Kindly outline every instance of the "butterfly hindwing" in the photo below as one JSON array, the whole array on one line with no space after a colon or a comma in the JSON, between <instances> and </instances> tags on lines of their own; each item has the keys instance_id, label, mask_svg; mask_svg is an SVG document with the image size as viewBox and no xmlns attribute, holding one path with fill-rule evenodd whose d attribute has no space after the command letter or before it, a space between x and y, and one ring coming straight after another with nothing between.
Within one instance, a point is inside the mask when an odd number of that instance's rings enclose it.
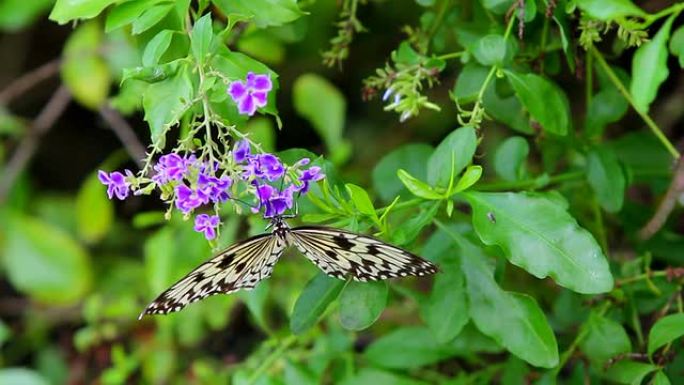
<instances>
[{"instance_id":1,"label":"butterfly hindwing","mask_svg":"<svg viewBox=\"0 0 684 385\"><path fill-rule=\"evenodd\" d=\"M343 279L349 276L358 281L379 280L394 277L411 275L418 276L436 273L438 269L434 264L400 248L388 244L375 238L332 228L312 226L293 228L288 233L292 243L308 258L327 274L337 278Z\"/></svg>"},{"instance_id":2,"label":"butterfly hindwing","mask_svg":"<svg viewBox=\"0 0 684 385\"><path fill-rule=\"evenodd\" d=\"M202 264L156 298L145 310L141 315L148 314L164 314L180 310L188 304L211 295L222 293L227 294L242 289L252 289L260 281L270 276L274 266L286 246L285 242L279 237L272 234L262 234L238 243L223 251L210 260Z\"/></svg>"}]
</instances>

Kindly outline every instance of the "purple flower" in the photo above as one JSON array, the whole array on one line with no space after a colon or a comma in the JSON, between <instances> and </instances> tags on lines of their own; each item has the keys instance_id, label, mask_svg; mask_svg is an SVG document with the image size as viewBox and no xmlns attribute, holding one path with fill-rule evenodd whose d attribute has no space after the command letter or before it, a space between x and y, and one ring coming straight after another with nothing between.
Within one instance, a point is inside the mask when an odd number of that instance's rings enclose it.
<instances>
[{"instance_id":1,"label":"purple flower","mask_svg":"<svg viewBox=\"0 0 684 385\"><path fill-rule=\"evenodd\" d=\"M185 214L186 214L203 204L208 203L209 199L208 195L203 191L199 189L198 190L194 190L183 184L176 186L175 191L176 195L176 199L175 203L177 208Z\"/></svg>"},{"instance_id":2,"label":"purple flower","mask_svg":"<svg viewBox=\"0 0 684 385\"><path fill-rule=\"evenodd\" d=\"M311 182L319 181L326 176L320 172L322 168L314 166L302 172L298 179L302 184L298 187L298 191L303 194L307 193Z\"/></svg>"},{"instance_id":3,"label":"purple flower","mask_svg":"<svg viewBox=\"0 0 684 385\"><path fill-rule=\"evenodd\" d=\"M249 142L245 139L243 139L236 143L233 151L233 155L235 162L240 163L244 162L250 155L250 146Z\"/></svg>"},{"instance_id":4,"label":"purple flower","mask_svg":"<svg viewBox=\"0 0 684 385\"><path fill-rule=\"evenodd\" d=\"M152 179L159 184L164 184L172 180L181 181L187 172L187 167L195 161L194 155L192 155L188 158L183 158L175 153L169 153L171 154L164 155L159 158L158 163L154 166L155 174Z\"/></svg>"},{"instance_id":5,"label":"purple flower","mask_svg":"<svg viewBox=\"0 0 684 385\"><path fill-rule=\"evenodd\" d=\"M218 215L213 215L211 216L207 214L199 214L195 219L195 223L194 230L198 232L203 232L206 239L211 240L216 237L216 229L218 226L220 221Z\"/></svg>"},{"instance_id":6,"label":"purple flower","mask_svg":"<svg viewBox=\"0 0 684 385\"><path fill-rule=\"evenodd\" d=\"M296 189L294 185L290 185L281 192L280 192L275 188L267 184L256 185L256 196L258 200L258 206L252 209L253 212L258 212L264 207L264 218L270 218L281 215L288 209L292 209L294 202L293 196Z\"/></svg>"},{"instance_id":7,"label":"purple flower","mask_svg":"<svg viewBox=\"0 0 684 385\"><path fill-rule=\"evenodd\" d=\"M239 113L251 116L255 113L256 109L266 106L268 93L272 88L272 83L269 75L261 74L256 74L249 72L246 77L246 81L234 81L228 86L228 91L233 101L237 104Z\"/></svg>"},{"instance_id":8,"label":"purple flower","mask_svg":"<svg viewBox=\"0 0 684 385\"><path fill-rule=\"evenodd\" d=\"M107 185L107 193L110 200L115 196L120 200L124 200L128 196L130 183L126 181L126 177L120 172L116 171L109 174L99 169L98 174L98 178L102 184ZM128 170L125 171L128 176L132 176L132 173Z\"/></svg>"},{"instance_id":9,"label":"purple flower","mask_svg":"<svg viewBox=\"0 0 684 385\"><path fill-rule=\"evenodd\" d=\"M282 164L276 156L272 154L258 154L257 157L261 170L268 180L272 181L277 179L283 176L284 172L284 168Z\"/></svg>"},{"instance_id":10,"label":"purple flower","mask_svg":"<svg viewBox=\"0 0 684 385\"><path fill-rule=\"evenodd\" d=\"M214 202L223 202L229 199L228 191L232 184L232 180L227 176L223 176L219 178L200 173L197 184L198 184L198 190L202 191L202 193L208 197L208 199Z\"/></svg>"}]
</instances>

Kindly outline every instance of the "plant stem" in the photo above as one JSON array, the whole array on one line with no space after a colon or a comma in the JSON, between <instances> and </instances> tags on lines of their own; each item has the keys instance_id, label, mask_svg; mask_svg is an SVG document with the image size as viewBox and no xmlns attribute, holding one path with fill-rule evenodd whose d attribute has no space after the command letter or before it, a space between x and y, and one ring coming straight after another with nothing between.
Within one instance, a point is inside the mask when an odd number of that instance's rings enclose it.
<instances>
[{"instance_id":1,"label":"plant stem","mask_svg":"<svg viewBox=\"0 0 684 385\"><path fill-rule=\"evenodd\" d=\"M559 364L552 371L555 377L559 373L562 368L566 365L570 358L574 353L578 346L586 336L588 334L588 330L586 326L586 320L580 328L580 330L575 338L567 349L561 354ZM607 311L610 306L610 302L605 302L602 307L598 311L598 315L603 315Z\"/></svg>"},{"instance_id":2,"label":"plant stem","mask_svg":"<svg viewBox=\"0 0 684 385\"><path fill-rule=\"evenodd\" d=\"M459 52L454 52L437 56L434 58L441 60L446 60L456 58L458 58L462 56L467 52L465 51L457 51Z\"/></svg>"},{"instance_id":3,"label":"plant stem","mask_svg":"<svg viewBox=\"0 0 684 385\"><path fill-rule=\"evenodd\" d=\"M656 21L662 18L681 11L684 10L684 3L678 3L664 9L657 13L645 16L645 22L639 25L641 28L645 28L649 26Z\"/></svg>"},{"instance_id":4,"label":"plant stem","mask_svg":"<svg viewBox=\"0 0 684 385\"><path fill-rule=\"evenodd\" d=\"M297 339L297 337L293 335L290 335L282 341L276 349L268 356L264 359L262 363L252 374L247 381L247 385L251 385L255 383L285 352Z\"/></svg>"},{"instance_id":5,"label":"plant stem","mask_svg":"<svg viewBox=\"0 0 684 385\"><path fill-rule=\"evenodd\" d=\"M607 74L611 81L636 112L637 112L654 134L675 159L679 158L680 154L648 114L637 107L631 95L608 64L602 54L593 46L591 46L590 51Z\"/></svg>"},{"instance_id":6,"label":"plant stem","mask_svg":"<svg viewBox=\"0 0 684 385\"><path fill-rule=\"evenodd\" d=\"M661 271L652 271L645 273L640 274L635 276L616 281L615 286L617 287L648 279L658 277L666 277L668 273L665 269Z\"/></svg>"},{"instance_id":7,"label":"plant stem","mask_svg":"<svg viewBox=\"0 0 684 385\"><path fill-rule=\"evenodd\" d=\"M532 187L537 188L541 188L549 185L566 181L577 180L584 179L585 173L581 171L575 171L573 172L569 172L549 177L545 180L540 178L521 180L522 181L504 182L498 182L476 185L475 188L478 191L497 191L518 190Z\"/></svg>"},{"instance_id":8,"label":"plant stem","mask_svg":"<svg viewBox=\"0 0 684 385\"><path fill-rule=\"evenodd\" d=\"M438 12L428 32L427 39L428 45L441 25L447 10L448 10L451 0L443 0L440 5Z\"/></svg>"}]
</instances>

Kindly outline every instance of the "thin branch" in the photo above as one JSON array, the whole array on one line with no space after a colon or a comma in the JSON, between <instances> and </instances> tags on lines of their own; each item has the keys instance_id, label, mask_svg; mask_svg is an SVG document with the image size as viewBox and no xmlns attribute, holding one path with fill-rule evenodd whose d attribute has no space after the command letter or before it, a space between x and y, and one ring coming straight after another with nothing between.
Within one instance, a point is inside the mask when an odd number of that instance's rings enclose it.
<instances>
[{"instance_id":1,"label":"thin branch","mask_svg":"<svg viewBox=\"0 0 684 385\"><path fill-rule=\"evenodd\" d=\"M71 100L71 95L66 86L61 85L53 95L43 109L35 119L29 130L14 152L5 169L0 180L0 203L4 202L10 189L18 176L25 168L37 149L40 137L49 130L63 113Z\"/></svg>"},{"instance_id":2,"label":"thin branch","mask_svg":"<svg viewBox=\"0 0 684 385\"><path fill-rule=\"evenodd\" d=\"M677 163L672 181L665 195L653 216L642 229L637 233L642 240L647 240L660 230L675 207L679 195L684 192L684 157L680 157Z\"/></svg>"},{"instance_id":3,"label":"thin branch","mask_svg":"<svg viewBox=\"0 0 684 385\"><path fill-rule=\"evenodd\" d=\"M146 152L144 145L139 140L135 134L133 129L118 111L104 104L99 111L100 116L103 118L117 136L123 145L129 155L141 170L144 166L143 159L145 158Z\"/></svg>"},{"instance_id":4,"label":"thin branch","mask_svg":"<svg viewBox=\"0 0 684 385\"><path fill-rule=\"evenodd\" d=\"M60 59L54 59L23 75L8 85L4 90L0 91L0 105L7 105L11 100L27 91L42 81L47 79L55 75L59 72L61 61Z\"/></svg>"}]
</instances>

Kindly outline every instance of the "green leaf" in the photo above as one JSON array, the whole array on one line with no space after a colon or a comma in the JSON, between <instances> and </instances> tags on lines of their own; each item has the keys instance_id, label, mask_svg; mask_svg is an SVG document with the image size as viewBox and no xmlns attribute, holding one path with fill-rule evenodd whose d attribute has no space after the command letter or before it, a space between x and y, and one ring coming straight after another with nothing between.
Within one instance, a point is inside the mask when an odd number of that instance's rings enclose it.
<instances>
[{"instance_id":1,"label":"green leaf","mask_svg":"<svg viewBox=\"0 0 684 385\"><path fill-rule=\"evenodd\" d=\"M569 103L563 90L559 88L556 84L536 74L521 74L510 71L505 71L506 75L524 107L527 109L531 117L535 120L547 131L554 134L563 136L567 134L571 126Z\"/></svg>"},{"instance_id":2,"label":"green leaf","mask_svg":"<svg viewBox=\"0 0 684 385\"><path fill-rule=\"evenodd\" d=\"M392 372L370 367L361 367L356 374L351 377L347 377L340 385L355 385L362 384L385 385L428 385L429 383L413 379L409 377L401 376L398 374Z\"/></svg>"},{"instance_id":3,"label":"green leaf","mask_svg":"<svg viewBox=\"0 0 684 385\"><path fill-rule=\"evenodd\" d=\"M671 383L666 374L665 374L662 370L657 372L653 378L653 385L671 385Z\"/></svg>"},{"instance_id":4,"label":"green leaf","mask_svg":"<svg viewBox=\"0 0 684 385\"><path fill-rule=\"evenodd\" d=\"M454 339L461 331L468 321L468 305L465 287L465 278L461 269L458 255L453 247L450 247L439 261L440 273L436 275L432 290L427 300L421 303L421 315L433 333L438 343L446 343Z\"/></svg>"},{"instance_id":5,"label":"green leaf","mask_svg":"<svg viewBox=\"0 0 684 385\"><path fill-rule=\"evenodd\" d=\"M414 195L425 199L434 200L439 200L443 198L443 196L435 191L427 184L410 175L405 170L401 169L397 171L397 175L406 188Z\"/></svg>"},{"instance_id":6,"label":"green leaf","mask_svg":"<svg viewBox=\"0 0 684 385\"><path fill-rule=\"evenodd\" d=\"M133 21L131 33L134 35L140 34L145 31L151 28L161 21L173 8L175 4L169 3L171 4L159 4L148 8L137 18Z\"/></svg>"},{"instance_id":7,"label":"green leaf","mask_svg":"<svg viewBox=\"0 0 684 385\"><path fill-rule=\"evenodd\" d=\"M61 230L38 220L17 214L13 214L4 219L8 221L3 253L8 278L14 287L38 301L54 305L65 305L75 303L84 297L91 286L92 280L92 273L89 255L78 243Z\"/></svg>"},{"instance_id":8,"label":"green leaf","mask_svg":"<svg viewBox=\"0 0 684 385\"><path fill-rule=\"evenodd\" d=\"M511 263L524 269L538 278L550 277L560 285L580 293L589 294L608 292L613 288L613 279L606 259L596 241L589 232L580 227L575 219L567 213L566 208L556 201L539 194L527 193L485 193L469 191L464 193L473 210L473 223L476 231L482 241L488 245L499 245ZM496 218L493 222L490 217Z\"/></svg>"},{"instance_id":9,"label":"green leaf","mask_svg":"<svg viewBox=\"0 0 684 385\"><path fill-rule=\"evenodd\" d=\"M480 39L476 45L474 46L473 55L479 63L485 66L502 65L506 56L506 41L502 35L494 34L489 34Z\"/></svg>"},{"instance_id":10,"label":"green leaf","mask_svg":"<svg viewBox=\"0 0 684 385\"><path fill-rule=\"evenodd\" d=\"M396 228L392 235L394 242L400 245L404 245L409 243L415 239L423 228L429 224L435 216L440 205L440 202L428 202L424 204L420 213L403 222L400 226Z\"/></svg>"},{"instance_id":11,"label":"green leaf","mask_svg":"<svg viewBox=\"0 0 684 385\"><path fill-rule=\"evenodd\" d=\"M514 0L482 0L482 5L487 9L493 12L498 14L502 14L506 12L511 6Z\"/></svg>"},{"instance_id":12,"label":"green leaf","mask_svg":"<svg viewBox=\"0 0 684 385\"><path fill-rule=\"evenodd\" d=\"M486 264L487 258L483 253L481 249L453 232L452 236L459 246L461 258L461 267L466 279L470 308L470 315L478 329L503 346L512 353L534 366L551 368L557 365L559 360L557 342L543 312L534 299L527 295L505 291L500 288L494 279L492 269Z\"/></svg>"},{"instance_id":13,"label":"green leaf","mask_svg":"<svg viewBox=\"0 0 684 385\"><path fill-rule=\"evenodd\" d=\"M516 181L524 178L526 175L525 161L529 153L529 146L527 142L524 138L517 136L513 136L508 138L499 145L494 155L494 167L498 176L507 181Z\"/></svg>"},{"instance_id":14,"label":"green leaf","mask_svg":"<svg viewBox=\"0 0 684 385\"><path fill-rule=\"evenodd\" d=\"M640 385L645 377L650 373L657 370L657 366L650 364L632 361L624 360L616 363L609 367L603 377L620 384Z\"/></svg>"},{"instance_id":15,"label":"green leaf","mask_svg":"<svg viewBox=\"0 0 684 385\"><path fill-rule=\"evenodd\" d=\"M613 152L607 148L603 147L598 147L591 150L587 156L587 178L590 185L594 191L600 205L607 211L612 213L617 212L622 208L626 186L626 179L617 158Z\"/></svg>"},{"instance_id":16,"label":"green leaf","mask_svg":"<svg viewBox=\"0 0 684 385\"><path fill-rule=\"evenodd\" d=\"M424 327L415 327L409 327L399 328L383 336L372 343L366 350L364 355L367 360L374 365L379 367L393 369L409 369L431 364L444 360L454 354L454 347L447 345L439 344L430 330Z\"/></svg>"},{"instance_id":17,"label":"green leaf","mask_svg":"<svg viewBox=\"0 0 684 385\"><path fill-rule=\"evenodd\" d=\"M371 200L366 191L362 188L356 185L352 184L346 184L347 190L355 206L361 213L366 215L372 218L377 219L377 215L375 209Z\"/></svg>"},{"instance_id":18,"label":"green leaf","mask_svg":"<svg viewBox=\"0 0 684 385\"><path fill-rule=\"evenodd\" d=\"M445 187L449 185L451 177L459 174L471 162L477 146L477 140L475 130L471 127L466 126L457 129L451 132L438 146L433 153L428 161L427 168L427 177L429 185L436 186Z\"/></svg>"},{"instance_id":19,"label":"green leaf","mask_svg":"<svg viewBox=\"0 0 684 385\"><path fill-rule=\"evenodd\" d=\"M105 101L109 91L111 75L105 61L99 56L98 52L103 35L97 22L89 22L79 26L69 37L63 51L64 62L61 68L62 79L76 100L90 109L98 109Z\"/></svg>"},{"instance_id":20,"label":"green leaf","mask_svg":"<svg viewBox=\"0 0 684 385\"><path fill-rule=\"evenodd\" d=\"M9 31L16 31L33 23L40 15L51 7L53 2L52 0L35 0L31 1L19 0L5 0L0 3L0 30Z\"/></svg>"},{"instance_id":21,"label":"green leaf","mask_svg":"<svg viewBox=\"0 0 684 385\"><path fill-rule=\"evenodd\" d=\"M309 281L297 300L294 307L290 320L290 328L294 334L302 334L313 326L323 314L331 302L337 298L345 285L345 281L330 277L322 273L320 273Z\"/></svg>"},{"instance_id":22,"label":"green leaf","mask_svg":"<svg viewBox=\"0 0 684 385\"><path fill-rule=\"evenodd\" d=\"M94 243L100 241L110 230L114 220L114 208L112 202L107 197L106 192L106 188L99 180L96 173L92 173L85 181L78 192L76 199L76 216L78 232L81 239L89 243Z\"/></svg>"},{"instance_id":23,"label":"green leaf","mask_svg":"<svg viewBox=\"0 0 684 385\"><path fill-rule=\"evenodd\" d=\"M11 367L7 368L0 368L0 384L35 385L50 385L49 381L36 371L24 368L14 368Z\"/></svg>"},{"instance_id":24,"label":"green leaf","mask_svg":"<svg viewBox=\"0 0 684 385\"><path fill-rule=\"evenodd\" d=\"M684 313L679 313L666 316L658 320L654 325L649 333L648 346L648 352L650 356L659 348L666 344L671 342L678 338L684 336Z\"/></svg>"},{"instance_id":25,"label":"green leaf","mask_svg":"<svg viewBox=\"0 0 684 385\"><path fill-rule=\"evenodd\" d=\"M433 151L431 146L424 144L407 144L396 149L383 157L375 166L372 173L373 187L383 202L390 202L398 195L402 197L409 196L407 191L402 182L398 177L397 172L400 169L404 169L411 175L420 180L423 180L427 178L426 166L428 160Z\"/></svg>"},{"instance_id":26,"label":"green leaf","mask_svg":"<svg viewBox=\"0 0 684 385\"><path fill-rule=\"evenodd\" d=\"M650 104L655 100L660 86L667 78L669 73L667 66L667 41L669 37L672 24L678 14L676 13L669 17L652 40L648 41L638 48L634 54L632 64L632 80L630 84L630 92L634 101L635 108L644 112L648 112Z\"/></svg>"},{"instance_id":27,"label":"green leaf","mask_svg":"<svg viewBox=\"0 0 684 385\"><path fill-rule=\"evenodd\" d=\"M487 113L496 120L506 125L514 130L524 134L534 134L535 130L531 126L530 122L518 97L514 94L507 96L503 95L499 95L496 85L505 81L497 79L489 85L485 91L483 99L483 105Z\"/></svg>"},{"instance_id":28,"label":"green leaf","mask_svg":"<svg viewBox=\"0 0 684 385\"><path fill-rule=\"evenodd\" d=\"M271 26L279 26L293 21L306 14L299 9L296 0L214 0L213 3L225 14L238 14L252 17L256 25L260 28Z\"/></svg>"},{"instance_id":29,"label":"green leaf","mask_svg":"<svg viewBox=\"0 0 684 385\"><path fill-rule=\"evenodd\" d=\"M56 0L55 5L49 17L50 19L59 23L60 24L64 24L72 20L79 19L89 19L98 15L108 6L116 2L118 0Z\"/></svg>"},{"instance_id":30,"label":"green leaf","mask_svg":"<svg viewBox=\"0 0 684 385\"><path fill-rule=\"evenodd\" d=\"M210 51L214 35L213 35L211 14L206 14L195 23L190 34L191 43L191 47L193 55L199 64L202 65L206 56Z\"/></svg>"},{"instance_id":31,"label":"green leaf","mask_svg":"<svg viewBox=\"0 0 684 385\"><path fill-rule=\"evenodd\" d=\"M351 152L350 144L342 138L346 108L346 101L342 93L326 79L316 74L309 73L299 76L293 86L293 92L294 106L298 114L307 119L322 139L330 152L334 163L340 163L347 159Z\"/></svg>"},{"instance_id":32,"label":"green leaf","mask_svg":"<svg viewBox=\"0 0 684 385\"><path fill-rule=\"evenodd\" d=\"M154 5L165 0L134 0L128 1L116 5L108 14L106 19L105 32L108 33L131 23L138 19L143 12Z\"/></svg>"},{"instance_id":33,"label":"green leaf","mask_svg":"<svg viewBox=\"0 0 684 385\"><path fill-rule=\"evenodd\" d=\"M273 38L273 35L267 30L261 30L239 37L237 44L237 50L257 59L270 64L278 64L282 63L286 55L286 48L283 42Z\"/></svg>"},{"instance_id":34,"label":"green leaf","mask_svg":"<svg viewBox=\"0 0 684 385\"><path fill-rule=\"evenodd\" d=\"M7 327L5 323L1 320L0 321L0 348L1 348L11 335L11 331L9 327Z\"/></svg>"},{"instance_id":35,"label":"green leaf","mask_svg":"<svg viewBox=\"0 0 684 385\"><path fill-rule=\"evenodd\" d=\"M145 119L150 126L152 142L163 148L165 129L175 124L183 115L190 106L193 96L194 87L190 78L189 69L187 65L181 65L177 73L173 76L162 81L152 84L148 87L143 95L143 105L145 112Z\"/></svg>"},{"instance_id":36,"label":"green leaf","mask_svg":"<svg viewBox=\"0 0 684 385\"><path fill-rule=\"evenodd\" d=\"M482 167L478 165L472 165L467 167L466 171L463 174L454 187L452 192L456 193L464 191L471 187L481 178L483 171Z\"/></svg>"},{"instance_id":37,"label":"green leaf","mask_svg":"<svg viewBox=\"0 0 684 385\"><path fill-rule=\"evenodd\" d=\"M372 325L380 316L387 304L388 296L388 284L384 281L362 282L350 281L344 288L340 296L339 312L340 316L340 322L345 329L357 331L365 329Z\"/></svg>"},{"instance_id":38,"label":"green leaf","mask_svg":"<svg viewBox=\"0 0 684 385\"><path fill-rule=\"evenodd\" d=\"M153 38L152 38L145 48L142 59L143 65L147 67L153 66L158 64L162 56L168 49L174 33L172 30L162 30Z\"/></svg>"},{"instance_id":39,"label":"green leaf","mask_svg":"<svg viewBox=\"0 0 684 385\"><path fill-rule=\"evenodd\" d=\"M628 103L615 87L605 88L592 97L585 119L586 132L588 137L600 137L603 133L605 125L619 121L624 116L628 108Z\"/></svg>"},{"instance_id":40,"label":"green leaf","mask_svg":"<svg viewBox=\"0 0 684 385\"><path fill-rule=\"evenodd\" d=\"M601 20L615 20L630 16L643 17L647 15L642 9L633 4L631 0L574 0L578 7L594 18Z\"/></svg>"},{"instance_id":41,"label":"green leaf","mask_svg":"<svg viewBox=\"0 0 684 385\"><path fill-rule=\"evenodd\" d=\"M459 74L454 87L453 94L461 104L468 103L476 101L480 90L489 72L489 68L485 67L474 62L469 62L462 70Z\"/></svg>"},{"instance_id":42,"label":"green leaf","mask_svg":"<svg viewBox=\"0 0 684 385\"><path fill-rule=\"evenodd\" d=\"M631 351L631 344L628 336L622 325L593 311L586 325L586 337L580 342L580 347L584 354L599 366L603 365L606 361L622 353L626 353Z\"/></svg>"},{"instance_id":43,"label":"green leaf","mask_svg":"<svg viewBox=\"0 0 684 385\"><path fill-rule=\"evenodd\" d=\"M680 67L684 69L684 26L681 26L675 30L670 39L669 46L670 51L673 55L678 57Z\"/></svg>"},{"instance_id":44,"label":"green leaf","mask_svg":"<svg viewBox=\"0 0 684 385\"><path fill-rule=\"evenodd\" d=\"M244 131L249 134L251 139L260 144L263 150L267 152L275 152L275 135L276 137L275 129L271 120L264 117L257 117L249 120Z\"/></svg>"}]
</instances>

